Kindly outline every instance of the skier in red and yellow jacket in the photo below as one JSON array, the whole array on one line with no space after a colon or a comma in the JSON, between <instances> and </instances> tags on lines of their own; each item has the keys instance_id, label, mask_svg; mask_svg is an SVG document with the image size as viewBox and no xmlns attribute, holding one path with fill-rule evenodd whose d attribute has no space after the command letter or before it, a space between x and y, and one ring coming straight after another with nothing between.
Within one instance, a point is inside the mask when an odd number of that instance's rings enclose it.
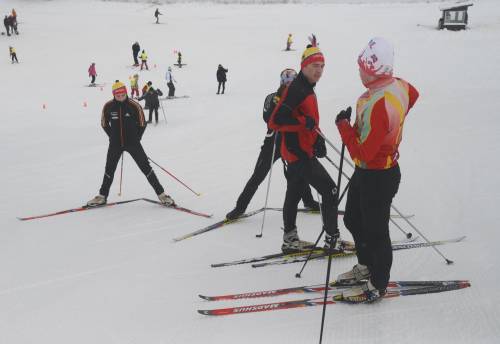
<instances>
[{"instance_id":1,"label":"skier in red and yellow jacket","mask_svg":"<svg viewBox=\"0 0 500 344\"><path fill-rule=\"evenodd\" d=\"M384 295L389 280L392 261L392 250L389 232L389 219L392 200L397 193L401 177L398 161L399 153L398 148L402 138L403 127L406 116L415 103L419 95L417 90L409 83L401 79L393 77L393 67L394 51L392 45L382 38L373 38L359 56L358 61L361 81L367 89L357 101L355 126L350 125L351 107L341 111L337 116L336 124L342 138L356 166L351 182L347 197L344 223L353 236L356 246L358 262L351 271L337 276L339 281L356 283L362 280L368 280L363 284L351 289L343 294L344 299L353 302L373 301Z\"/></svg>"}]
</instances>

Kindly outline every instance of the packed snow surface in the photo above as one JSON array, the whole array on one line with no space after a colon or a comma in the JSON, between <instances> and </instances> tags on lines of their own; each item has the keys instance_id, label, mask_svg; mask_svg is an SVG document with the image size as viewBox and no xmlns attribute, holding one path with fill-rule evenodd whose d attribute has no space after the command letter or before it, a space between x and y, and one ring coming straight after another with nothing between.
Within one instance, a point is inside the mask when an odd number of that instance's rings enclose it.
<instances>
[{"instance_id":1,"label":"packed snow surface","mask_svg":"<svg viewBox=\"0 0 500 344\"><path fill-rule=\"evenodd\" d=\"M371 305L332 305L327 308L324 343L498 343L500 336L499 245L500 163L499 119L500 99L500 2L479 0L469 10L469 30L458 32L438 31L439 3L364 3L251 5L200 3L165 5L131 2L59 1L5 1L0 1L2 14L17 9L20 36L0 36L2 120L0 131L1 180L0 213L0 343L100 344L119 343L316 343L319 337L321 307L211 318L198 314L195 310L273 301L265 299L212 303L198 299L198 293L209 295L322 283L325 277L326 261L312 261L299 280L294 277L300 265L253 269L248 266L213 269L209 264L278 252L282 243L281 213L267 212L263 238L255 238L262 224L262 214L175 244L171 239L221 220L232 207L252 171L266 130L261 114L264 97L277 89L282 68L299 68L300 56L310 34L316 33L326 60L325 74L316 87L323 133L340 148L334 117L343 108L354 105L362 91L355 58L371 37L383 36L395 45L395 74L414 84L421 96L406 120L400 158L402 182L394 203L403 213L416 214L411 220L431 241L467 235L465 242L438 247L455 264L449 265L430 248L395 252L391 276L392 280L471 279L472 288L446 293L390 299ZM164 72L176 61L175 50L181 50L186 67L173 69L178 94L191 97L165 102L160 124L147 127L142 143L149 156L202 195L197 197L155 166L155 170L168 193L182 206L214 215L211 220L140 202L24 222L15 219L80 206L97 194L102 179L108 140L100 126L101 106L111 98L111 85L116 78L126 82L133 73L131 45L136 39L149 55L150 71L140 72L140 86L149 80L165 92ZM108 201L146 197L154 199L155 194L129 155L125 155L121 198L119 192L119 167ZM268 205L281 208L286 188L280 161L274 164ZM320 216L299 214L298 221L300 237L314 242L321 228ZM217 95L215 73L219 63L229 69L226 95ZM349 269L357 262L352 257L333 261L332 277ZM90 88L86 69L95 61L100 87ZM264 182L247 210L263 207L266 189ZM7 46L15 46L20 63L11 65ZM295 51L283 52L288 33L293 33ZM153 12L158 6L163 14L158 25L154 24ZM321 161L336 181L337 171L325 160ZM397 228L390 227L393 240L405 238ZM342 238L351 238L340 220ZM304 295L291 295L275 300L298 299ZM339 156L329 148L329 157L338 162ZM404 230L419 235L400 220Z\"/></svg>"}]
</instances>

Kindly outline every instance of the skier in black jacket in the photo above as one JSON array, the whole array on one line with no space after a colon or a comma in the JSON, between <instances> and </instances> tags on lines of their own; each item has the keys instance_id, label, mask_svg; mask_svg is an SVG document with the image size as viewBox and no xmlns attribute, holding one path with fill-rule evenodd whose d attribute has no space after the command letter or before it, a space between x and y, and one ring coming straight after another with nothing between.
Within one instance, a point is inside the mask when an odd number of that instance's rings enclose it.
<instances>
[{"instance_id":1,"label":"skier in black jacket","mask_svg":"<svg viewBox=\"0 0 500 344\"><path fill-rule=\"evenodd\" d=\"M113 181L115 171L121 155L126 151L130 154L146 177L158 196L161 203L168 206L175 205L174 200L164 192L163 188L149 163L148 158L140 142L143 134L146 128L144 114L140 105L135 101L128 98L126 86L117 80L112 87L114 99L107 102L103 107L101 121L101 125L109 138L109 144L103 181L98 195L88 202L86 206L98 206L106 204L110 188Z\"/></svg>"},{"instance_id":2,"label":"skier in black jacket","mask_svg":"<svg viewBox=\"0 0 500 344\"><path fill-rule=\"evenodd\" d=\"M222 86L222 94L224 94L225 88L225 84L227 80L226 74L228 71L228 69L222 68L224 67L220 64L219 63L218 68L216 73L218 84L218 90L217 95L218 93L219 95L221 86Z\"/></svg>"},{"instance_id":3,"label":"skier in black jacket","mask_svg":"<svg viewBox=\"0 0 500 344\"><path fill-rule=\"evenodd\" d=\"M155 89L152 87L152 83L150 80L148 83L148 90L144 95L137 99L140 100L138 101L145 99L146 104L149 109L149 119L146 123L152 123L152 119L153 111L155 112L155 116L156 124L158 123L158 111L160 104L159 100L159 96L163 95L162 91L159 89Z\"/></svg>"},{"instance_id":4,"label":"skier in black jacket","mask_svg":"<svg viewBox=\"0 0 500 344\"><path fill-rule=\"evenodd\" d=\"M132 45L133 56L134 60L134 66L139 66L138 55L141 49L139 44L140 43L136 42Z\"/></svg>"},{"instance_id":5,"label":"skier in black jacket","mask_svg":"<svg viewBox=\"0 0 500 344\"><path fill-rule=\"evenodd\" d=\"M161 14L158 8L157 8L154 15L156 19L156 24L159 24L159 15L162 15L162 12Z\"/></svg>"},{"instance_id":6,"label":"skier in black jacket","mask_svg":"<svg viewBox=\"0 0 500 344\"><path fill-rule=\"evenodd\" d=\"M11 27L11 23L9 17L6 15L5 14L4 21L4 27L5 25L7 35L10 36Z\"/></svg>"},{"instance_id":7,"label":"skier in black jacket","mask_svg":"<svg viewBox=\"0 0 500 344\"><path fill-rule=\"evenodd\" d=\"M275 141L276 145L273 163L281 157L280 152L281 135L268 128L259 156L252 175L245 186L237 201L235 208L226 215L227 219L232 220L237 218L243 214L259 186L265 178L271 167L271 162ZM283 90L293 81L297 74L295 70L291 69L286 69L281 72L280 86L277 92L272 93L267 96L264 103L263 115L263 119L267 124L275 107L279 100ZM305 184L301 195L305 207L315 211L319 211L319 203L313 199L309 185ZM277 139L274 135L278 135Z\"/></svg>"}]
</instances>

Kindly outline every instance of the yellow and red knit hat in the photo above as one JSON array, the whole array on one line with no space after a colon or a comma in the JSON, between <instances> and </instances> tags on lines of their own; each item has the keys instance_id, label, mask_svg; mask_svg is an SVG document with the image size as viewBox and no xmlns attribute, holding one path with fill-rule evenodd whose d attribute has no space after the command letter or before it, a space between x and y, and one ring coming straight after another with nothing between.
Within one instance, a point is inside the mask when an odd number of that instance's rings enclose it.
<instances>
[{"instance_id":1,"label":"yellow and red knit hat","mask_svg":"<svg viewBox=\"0 0 500 344\"><path fill-rule=\"evenodd\" d=\"M320 50L317 45L317 41L315 35L313 34L309 39L311 43L305 50L302 55L301 62L301 69L305 68L308 65L315 62L325 62L324 56L322 52Z\"/></svg>"},{"instance_id":2,"label":"yellow and red knit hat","mask_svg":"<svg viewBox=\"0 0 500 344\"><path fill-rule=\"evenodd\" d=\"M127 89L124 83L120 82L121 81L117 80L116 81L112 86L112 91L113 95L123 94L127 94Z\"/></svg>"}]
</instances>

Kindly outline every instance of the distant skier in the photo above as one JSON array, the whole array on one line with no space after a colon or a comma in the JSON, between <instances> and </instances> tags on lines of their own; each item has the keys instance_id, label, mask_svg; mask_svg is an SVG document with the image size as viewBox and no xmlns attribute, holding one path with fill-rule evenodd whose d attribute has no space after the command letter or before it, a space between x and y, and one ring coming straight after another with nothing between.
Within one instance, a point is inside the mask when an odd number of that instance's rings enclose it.
<instances>
[{"instance_id":1,"label":"distant skier","mask_svg":"<svg viewBox=\"0 0 500 344\"><path fill-rule=\"evenodd\" d=\"M272 164L277 160L281 158L280 152L281 140L281 134L274 131L268 128L265 138L252 175L246 184L237 201L235 208L226 215L227 220L233 220L243 215L247 207L259 186L264 180L270 169ZM284 69L280 75L280 85L277 91L266 96L264 104L263 117L264 121L268 123L270 117L275 107L287 86L295 79L297 72L292 69ZM319 203L314 200L310 188L308 184L304 184L304 188L301 194L302 200L306 209L307 208L315 211L319 211ZM274 160L271 161L274 149ZM276 147L274 147L276 141Z\"/></svg>"},{"instance_id":2,"label":"distant skier","mask_svg":"<svg viewBox=\"0 0 500 344\"><path fill-rule=\"evenodd\" d=\"M179 68L182 68L182 55L180 51L178 51L177 56L177 63Z\"/></svg>"},{"instance_id":3,"label":"distant skier","mask_svg":"<svg viewBox=\"0 0 500 344\"><path fill-rule=\"evenodd\" d=\"M147 71L148 70L149 70L147 62L148 57L145 51L146 50L142 50L142 52L140 56L141 60L141 65L140 70L143 70L144 65L145 66Z\"/></svg>"},{"instance_id":4,"label":"distant skier","mask_svg":"<svg viewBox=\"0 0 500 344\"><path fill-rule=\"evenodd\" d=\"M148 84L148 89L146 93L142 97L138 98L139 101L145 99L145 103L146 103L149 109L149 118L147 122L148 123L152 123L152 119L153 111L155 112L155 120L157 125L158 123L158 110L160 105L159 100L159 96L163 95L162 91L159 89L154 89L152 86L152 82L150 81L146 84Z\"/></svg>"},{"instance_id":5,"label":"distant skier","mask_svg":"<svg viewBox=\"0 0 500 344\"><path fill-rule=\"evenodd\" d=\"M286 44L286 51L290 51L291 50L291 46L293 42L292 38L292 34L290 33L289 33Z\"/></svg>"},{"instance_id":6,"label":"distant skier","mask_svg":"<svg viewBox=\"0 0 500 344\"><path fill-rule=\"evenodd\" d=\"M157 8L154 14L154 15L156 19L156 24L159 24L159 15L162 15L162 12L161 14L158 8Z\"/></svg>"},{"instance_id":7,"label":"distant skier","mask_svg":"<svg viewBox=\"0 0 500 344\"><path fill-rule=\"evenodd\" d=\"M134 98L134 93L138 99L139 95L139 76L138 74L134 74L130 79L131 93L131 97Z\"/></svg>"},{"instance_id":8,"label":"distant skier","mask_svg":"<svg viewBox=\"0 0 500 344\"><path fill-rule=\"evenodd\" d=\"M19 63L18 59L17 58L16 49L11 46L9 46L9 51L12 62L12 64L15 63Z\"/></svg>"},{"instance_id":9,"label":"distant skier","mask_svg":"<svg viewBox=\"0 0 500 344\"><path fill-rule=\"evenodd\" d=\"M168 67L165 78L166 80L169 91L168 92L168 98L171 98L175 97L175 90L174 81L175 83L177 82L173 76L171 67Z\"/></svg>"},{"instance_id":10,"label":"distant skier","mask_svg":"<svg viewBox=\"0 0 500 344\"><path fill-rule=\"evenodd\" d=\"M287 180L287 189L283 209L284 231L282 249L283 253L301 252L310 248L315 244L299 239L296 223L297 209L305 184L313 186L321 195L322 199L321 210L323 228L327 234L325 247L329 249L337 249L337 241L339 237L339 232L337 223L338 209L336 202L337 186L327 171L318 160L326 155L326 148L324 140L318 133L320 119L317 99L314 90L315 85L321 78L325 64L324 55L317 46L317 38L313 35L310 39L312 45L303 52L301 60L301 71L285 91L283 95L273 111L268 124L270 129L279 131L281 135L281 158L287 162L286 174Z\"/></svg>"},{"instance_id":11,"label":"distant skier","mask_svg":"<svg viewBox=\"0 0 500 344\"><path fill-rule=\"evenodd\" d=\"M134 61L134 66L139 66L138 56L141 49L139 43L136 41L132 46L133 55Z\"/></svg>"},{"instance_id":12,"label":"distant skier","mask_svg":"<svg viewBox=\"0 0 500 344\"><path fill-rule=\"evenodd\" d=\"M4 20L4 25L6 29L7 36L8 36L12 35L10 34L11 28L10 20L8 15L5 15Z\"/></svg>"},{"instance_id":13,"label":"distant skier","mask_svg":"<svg viewBox=\"0 0 500 344\"><path fill-rule=\"evenodd\" d=\"M16 34L17 35L19 34L18 29L18 27L17 18L13 16L9 16L10 24L11 28L11 32Z\"/></svg>"},{"instance_id":14,"label":"distant skier","mask_svg":"<svg viewBox=\"0 0 500 344\"><path fill-rule=\"evenodd\" d=\"M225 90L225 84L227 80L226 74L228 71L228 69L226 69L220 64L219 63L218 68L216 74L217 79L218 83L218 89L217 94L220 94L221 85L222 87L222 94L224 94Z\"/></svg>"},{"instance_id":15,"label":"distant skier","mask_svg":"<svg viewBox=\"0 0 500 344\"><path fill-rule=\"evenodd\" d=\"M409 83L393 76L394 49L392 45L382 38L373 38L358 57L359 72L361 80L367 91L360 96L357 102L354 127L350 125L351 107L341 111L337 116L335 121L343 142L356 166L352 175L345 208L344 223L354 238L358 263L351 270L336 277L338 281L357 285L342 294L345 301L356 302L369 302L377 300L385 294L389 279L392 262L392 250L389 232L389 222L392 199L397 193L401 177L398 161L399 155L398 147L402 138L403 125L406 117L418 98L418 91Z\"/></svg>"},{"instance_id":16,"label":"distant skier","mask_svg":"<svg viewBox=\"0 0 500 344\"><path fill-rule=\"evenodd\" d=\"M97 75L95 65L95 63L92 63L89 68L88 71L89 77L91 77L91 81L90 85L93 86L95 85L95 80Z\"/></svg>"},{"instance_id":17,"label":"distant skier","mask_svg":"<svg viewBox=\"0 0 500 344\"><path fill-rule=\"evenodd\" d=\"M143 111L139 103L128 98L126 86L117 80L112 86L112 90L114 98L105 104L102 111L101 125L109 138L109 144L103 181L98 195L86 203L89 207L98 206L106 204L109 191L113 181L115 171L119 160L122 154L126 151L131 155L155 191L161 203L168 206L175 205L174 200L166 194L155 173L149 163L148 158L140 142L146 127L144 115Z\"/></svg>"}]
</instances>

